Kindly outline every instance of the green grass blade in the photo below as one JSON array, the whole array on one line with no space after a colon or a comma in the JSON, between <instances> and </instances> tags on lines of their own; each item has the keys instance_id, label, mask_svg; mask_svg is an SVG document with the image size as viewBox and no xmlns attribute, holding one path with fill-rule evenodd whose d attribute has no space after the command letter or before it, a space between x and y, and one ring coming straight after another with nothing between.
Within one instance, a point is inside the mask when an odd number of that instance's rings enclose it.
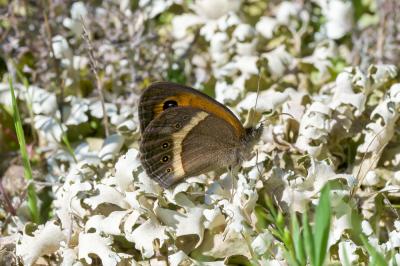
<instances>
[{"instance_id":1,"label":"green grass blade","mask_svg":"<svg viewBox=\"0 0 400 266\"><path fill-rule=\"evenodd\" d=\"M292 236L296 259L300 265L304 265L306 264L306 260L304 247L304 243L302 238L301 235L300 227L295 213L292 213L291 216Z\"/></svg>"},{"instance_id":2,"label":"green grass blade","mask_svg":"<svg viewBox=\"0 0 400 266\"><path fill-rule=\"evenodd\" d=\"M330 189L327 183L321 191L320 200L316 210L315 219L314 236L315 258L315 265L323 265L325 258L327 254L327 248L330 230L331 214L330 197L329 199Z\"/></svg>"},{"instance_id":3,"label":"green grass blade","mask_svg":"<svg viewBox=\"0 0 400 266\"><path fill-rule=\"evenodd\" d=\"M361 241L362 241L364 246L369 254L372 258L370 266L371 265L384 266L387 266L388 265L383 255L378 252L368 241L368 239L364 236L366 235L361 234Z\"/></svg>"},{"instance_id":4,"label":"green grass blade","mask_svg":"<svg viewBox=\"0 0 400 266\"><path fill-rule=\"evenodd\" d=\"M16 99L12 81L10 77L9 84L11 93L13 112L13 118L18 141L19 143L20 149L24 170L24 176L29 182L33 179L31 166L30 163L26 147L26 145L22 123L19 112ZM40 223L40 218L37 203L37 195L34 187L32 183L30 183L27 189L28 201L28 205L32 219L35 223Z\"/></svg>"},{"instance_id":5,"label":"green grass blade","mask_svg":"<svg viewBox=\"0 0 400 266\"><path fill-rule=\"evenodd\" d=\"M315 259L314 242L308 217L307 212L307 211L303 214L302 218L303 232L303 240L306 253L310 260L311 265L315 265Z\"/></svg>"}]
</instances>

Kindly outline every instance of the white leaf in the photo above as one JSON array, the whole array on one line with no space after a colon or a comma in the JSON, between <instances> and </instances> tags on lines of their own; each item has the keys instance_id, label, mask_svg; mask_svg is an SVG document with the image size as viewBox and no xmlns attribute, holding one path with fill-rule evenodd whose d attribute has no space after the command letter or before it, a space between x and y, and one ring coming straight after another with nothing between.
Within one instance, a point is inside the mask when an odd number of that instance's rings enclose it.
<instances>
[{"instance_id":1,"label":"white leaf","mask_svg":"<svg viewBox=\"0 0 400 266\"><path fill-rule=\"evenodd\" d=\"M60 35L57 35L52 38L52 43L54 54L53 56L58 59L69 58L73 57L72 56L72 52L69 46L67 41L64 37Z\"/></svg>"},{"instance_id":2,"label":"white leaf","mask_svg":"<svg viewBox=\"0 0 400 266\"><path fill-rule=\"evenodd\" d=\"M191 7L199 16L212 20L213 20L217 19L230 12L235 12L239 9L241 4L241 0L196 0L192 6Z\"/></svg>"},{"instance_id":3,"label":"white leaf","mask_svg":"<svg viewBox=\"0 0 400 266\"><path fill-rule=\"evenodd\" d=\"M128 240L135 243L135 248L141 251L143 256L146 258L151 258L154 254L154 248L153 243L157 238L160 242L160 246L163 245L164 241L168 239L168 237L165 232L166 227L161 225L157 222L155 218L149 219L142 224L134 230L132 234L126 236Z\"/></svg>"},{"instance_id":4,"label":"white leaf","mask_svg":"<svg viewBox=\"0 0 400 266\"><path fill-rule=\"evenodd\" d=\"M116 169L115 175L116 181L121 191L126 191L129 187L133 185L133 172L138 170L138 168L141 164L139 158L138 159L139 154L138 150L132 148L132 149L127 150L129 151L124 155L120 157L115 165L115 171Z\"/></svg>"},{"instance_id":5,"label":"white leaf","mask_svg":"<svg viewBox=\"0 0 400 266\"><path fill-rule=\"evenodd\" d=\"M128 209L129 205L125 200L125 199L124 195L115 188L113 187L101 184L97 184L93 189L98 190L98 195L94 196L84 199L84 202L89 205L90 205L93 210L97 208L99 205L104 203L107 204L113 204L118 206L124 209Z\"/></svg>"},{"instance_id":6,"label":"white leaf","mask_svg":"<svg viewBox=\"0 0 400 266\"><path fill-rule=\"evenodd\" d=\"M351 265L356 262L358 261L359 257L356 253L357 246L350 240L340 241L338 246L339 248L339 252L338 250L340 262L343 264L341 265Z\"/></svg>"},{"instance_id":7,"label":"white leaf","mask_svg":"<svg viewBox=\"0 0 400 266\"><path fill-rule=\"evenodd\" d=\"M260 256L264 255L269 248L272 243L274 239L270 232L264 232L262 233L257 235L257 236L253 241L251 244L251 246L253 250L256 254Z\"/></svg>"},{"instance_id":8,"label":"white leaf","mask_svg":"<svg viewBox=\"0 0 400 266\"><path fill-rule=\"evenodd\" d=\"M25 265L30 265L34 264L39 257L43 255L48 255L58 250L60 246L60 242L65 240L66 238L62 232L60 227L54 224L54 222L49 221L44 225L40 225L36 231L34 231L32 236L24 233L19 240L16 245L16 255L21 257Z\"/></svg>"},{"instance_id":9,"label":"white leaf","mask_svg":"<svg viewBox=\"0 0 400 266\"><path fill-rule=\"evenodd\" d=\"M121 260L117 253L113 252L111 249L112 242L111 238L103 237L96 233L86 233L82 232L79 234L78 257L80 259L84 259L87 264L92 264L92 259L88 254L94 254L99 257L103 265L108 265L113 266L118 264Z\"/></svg>"},{"instance_id":10,"label":"white leaf","mask_svg":"<svg viewBox=\"0 0 400 266\"><path fill-rule=\"evenodd\" d=\"M103 146L99 153L99 157L100 157L102 161L107 161L112 159L115 158L122 147L124 143L124 137L120 135L116 134L114 134L105 139Z\"/></svg>"},{"instance_id":11,"label":"white leaf","mask_svg":"<svg viewBox=\"0 0 400 266\"><path fill-rule=\"evenodd\" d=\"M264 16L260 18L256 25L256 29L264 38L268 39L272 38L276 27L278 24L278 22L273 18Z\"/></svg>"},{"instance_id":12,"label":"white leaf","mask_svg":"<svg viewBox=\"0 0 400 266\"><path fill-rule=\"evenodd\" d=\"M120 228L122 221L127 215L130 211L115 211L110 213L107 217L102 215L94 215L89 218L85 225L85 231L88 232L94 232L90 229L95 229L97 233L104 233L108 235L122 235L122 232Z\"/></svg>"},{"instance_id":13,"label":"white leaf","mask_svg":"<svg viewBox=\"0 0 400 266\"><path fill-rule=\"evenodd\" d=\"M326 18L327 18L326 29L327 34L328 38L335 39L340 39L349 32L350 32L353 26L353 17L354 12L352 2L348 2L340 0L329 0L327 5L322 6L322 11Z\"/></svg>"}]
</instances>

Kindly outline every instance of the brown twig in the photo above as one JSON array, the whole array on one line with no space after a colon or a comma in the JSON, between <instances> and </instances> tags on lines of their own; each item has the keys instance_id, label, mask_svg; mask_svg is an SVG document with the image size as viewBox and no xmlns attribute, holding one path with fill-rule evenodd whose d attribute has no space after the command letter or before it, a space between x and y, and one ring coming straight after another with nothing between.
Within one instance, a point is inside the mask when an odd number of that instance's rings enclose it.
<instances>
[{"instance_id":1,"label":"brown twig","mask_svg":"<svg viewBox=\"0 0 400 266\"><path fill-rule=\"evenodd\" d=\"M52 41L53 37L51 27L49 23L49 22L45 7L46 5L45 1L43 1L43 13L46 31L47 32L48 42L49 49L52 55L52 60L56 73L56 79L57 83L60 88L60 92L57 98L57 103L60 114L60 121L62 124L63 120L63 111L64 85L60 78L61 76L61 72L60 67L56 58L55 57L55 53L53 48ZM48 2L49 6L51 5L51 1Z\"/></svg>"},{"instance_id":2,"label":"brown twig","mask_svg":"<svg viewBox=\"0 0 400 266\"><path fill-rule=\"evenodd\" d=\"M102 82L98 74L98 65L96 59L94 55L93 48L89 37L89 33L85 25L84 20L81 16L81 21L83 32L82 36L86 43L87 47L87 51L89 56L89 60L92 72L94 73L96 80L97 89L100 99L103 112L103 121L105 129L105 134L107 138L109 135L109 129L107 115L105 105L105 100L104 98Z\"/></svg>"},{"instance_id":3,"label":"brown twig","mask_svg":"<svg viewBox=\"0 0 400 266\"><path fill-rule=\"evenodd\" d=\"M11 202L6 191L5 190L2 183L2 179L0 179L0 195L2 195L4 200L4 204L6 208L5 209L14 216L15 214L16 216L16 211Z\"/></svg>"}]
</instances>

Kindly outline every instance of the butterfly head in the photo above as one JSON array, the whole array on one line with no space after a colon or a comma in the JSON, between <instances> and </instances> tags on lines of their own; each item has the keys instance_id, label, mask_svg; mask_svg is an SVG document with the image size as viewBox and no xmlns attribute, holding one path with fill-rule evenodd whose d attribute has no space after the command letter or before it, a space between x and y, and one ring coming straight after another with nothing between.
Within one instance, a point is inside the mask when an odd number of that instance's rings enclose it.
<instances>
[{"instance_id":1,"label":"butterfly head","mask_svg":"<svg viewBox=\"0 0 400 266\"><path fill-rule=\"evenodd\" d=\"M244 160L247 160L251 158L251 154L254 146L259 140L262 134L263 130L263 124L262 124L257 127L253 127L245 128L245 134L242 140L242 142L244 146L243 152L242 152L240 157Z\"/></svg>"}]
</instances>

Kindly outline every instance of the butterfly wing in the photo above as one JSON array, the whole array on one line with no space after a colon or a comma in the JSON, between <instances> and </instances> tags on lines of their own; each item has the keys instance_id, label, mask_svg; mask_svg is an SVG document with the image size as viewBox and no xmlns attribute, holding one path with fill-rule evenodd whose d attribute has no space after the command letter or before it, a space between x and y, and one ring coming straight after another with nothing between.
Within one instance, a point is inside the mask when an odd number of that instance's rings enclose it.
<instances>
[{"instance_id":1,"label":"butterfly wing","mask_svg":"<svg viewBox=\"0 0 400 266\"><path fill-rule=\"evenodd\" d=\"M142 163L148 175L159 183L164 187L168 187L184 178L196 175L231 165L236 164L238 160L238 153L241 143L239 136L235 132L234 127L225 120L220 118L215 115L196 108L178 106L167 109L149 123L143 133L140 148Z\"/></svg>"},{"instance_id":2,"label":"butterfly wing","mask_svg":"<svg viewBox=\"0 0 400 266\"><path fill-rule=\"evenodd\" d=\"M234 129L239 136L243 137L245 133L243 126L237 118L228 108L206 95L192 88L178 84L169 82L155 82L146 89L141 96L139 104L139 114L141 133L145 130L152 120L158 117L170 106L187 107L191 107L200 109L212 114L228 122Z\"/></svg>"}]
</instances>

